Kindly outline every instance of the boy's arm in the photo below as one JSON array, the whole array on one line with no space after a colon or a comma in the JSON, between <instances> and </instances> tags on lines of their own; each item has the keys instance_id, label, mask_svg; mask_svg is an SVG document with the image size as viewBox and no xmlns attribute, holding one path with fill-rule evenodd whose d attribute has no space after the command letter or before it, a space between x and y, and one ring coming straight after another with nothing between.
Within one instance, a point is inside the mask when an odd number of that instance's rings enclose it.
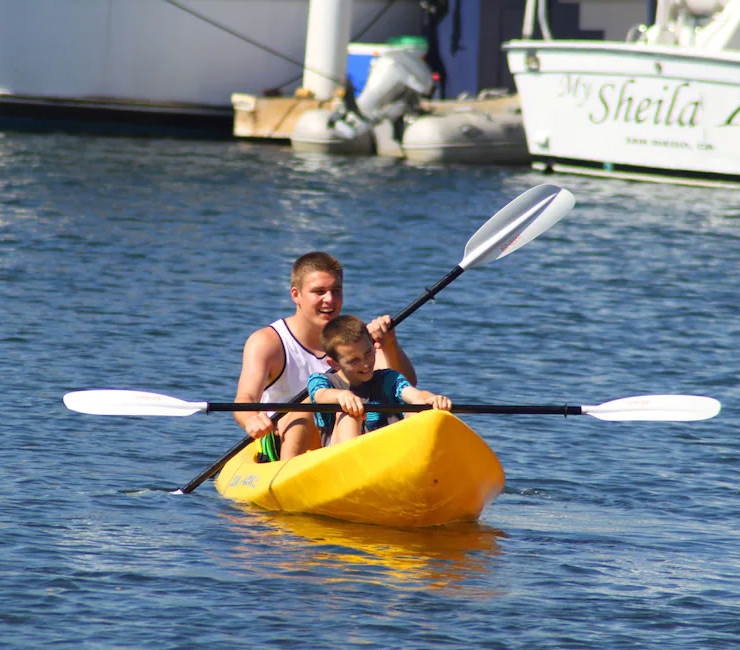
<instances>
[{"instance_id":1,"label":"boy's arm","mask_svg":"<svg viewBox=\"0 0 740 650\"><path fill-rule=\"evenodd\" d=\"M401 392L401 397L405 403L412 404L427 404L436 409L447 410L451 410L452 406L451 400L447 396L435 394L425 390L420 390L412 386L406 386Z\"/></svg>"},{"instance_id":2,"label":"boy's arm","mask_svg":"<svg viewBox=\"0 0 740 650\"><path fill-rule=\"evenodd\" d=\"M311 398L313 403L335 404L339 404L345 412L354 417L360 417L364 412L364 405L362 399L350 391L333 388L319 388L311 393Z\"/></svg>"}]
</instances>

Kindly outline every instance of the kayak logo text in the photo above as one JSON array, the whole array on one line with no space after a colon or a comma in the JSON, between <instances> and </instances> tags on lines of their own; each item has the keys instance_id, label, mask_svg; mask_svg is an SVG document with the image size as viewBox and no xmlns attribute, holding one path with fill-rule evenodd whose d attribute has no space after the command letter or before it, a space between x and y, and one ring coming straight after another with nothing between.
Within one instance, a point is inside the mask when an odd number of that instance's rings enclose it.
<instances>
[{"instance_id":1,"label":"kayak logo text","mask_svg":"<svg viewBox=\"0 0 740 650\"><path fill-rule=\"evenodd\" d=\"M257 475L248 475L242 479L242 477L238 475L235 475L230 482L229 487L235 487L239 485L253 487L255 487L257 482Z\"/></svg>"}]
</instances>

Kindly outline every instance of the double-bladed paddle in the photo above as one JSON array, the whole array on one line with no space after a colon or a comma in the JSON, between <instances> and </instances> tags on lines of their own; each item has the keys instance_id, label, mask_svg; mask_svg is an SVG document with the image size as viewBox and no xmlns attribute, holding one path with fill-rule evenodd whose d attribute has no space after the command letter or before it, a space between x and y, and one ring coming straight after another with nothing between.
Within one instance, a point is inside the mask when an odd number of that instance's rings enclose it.
<instances>
[{"instance_id":1,"label":"double-bladed paddle","mask_svg":"<svg viewBox=\"0 0 740 650\"><path fill-rule=\"evenodd\" d=\"M614 421L694 421L712 418L719 413L722 404L716 399L702 396L670 395L643 395L618 399L595 405L570 406L566 405L510 405L454 404L451 410L455 413L534 415L589 415L601 420ZM342 407L337 404L283 403L234 403L194 402L156 393L126 390L86 390L68 393L64 397L65 405L72 410L93 415L170 416L184 417L199 413L246 411L273 411L282 413L294 411L309 412L342 412ZM430 405L394 404L380 404L370 403L365 406L367 411L387 413L418 412L431 409Z\"/></svg>"},{"instance_id":2,"label":"double-bladed paddle","mask_svg":"<svg viewBox=\"0 0 740 650\"><path fill-rule=\"evenodd\" d=\"M574 207L575 199L569 191L550 184L542 184L526 191L493 215L467 242L462 260L436 284L391 319L394 328L468 269L503 257L520 248L544 232L561 219ZM203 482L214 475L234 456L251 442L252 438L247 436L234 446L180 490L185 493L191 492ZM306 390L289 400L293 403L301 402L308 394ZM280 412L271 417L275 423L281 416ZM276 410L265 408L264 403L261 410ZM65 395L65 403L69 404Z\"/></svg>"}]
</instances>

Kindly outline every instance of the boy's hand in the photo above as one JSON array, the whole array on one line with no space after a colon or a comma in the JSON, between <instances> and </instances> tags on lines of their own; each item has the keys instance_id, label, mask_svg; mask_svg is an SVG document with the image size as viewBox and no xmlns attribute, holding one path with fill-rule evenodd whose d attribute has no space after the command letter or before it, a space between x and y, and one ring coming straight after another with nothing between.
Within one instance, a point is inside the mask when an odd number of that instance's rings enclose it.
<instances>
[{"instance_id":1,"label":"boy's hand","mask_svg":"<svg viewBox=\"0 0 740 650\"><path fill-rule=\"evenodd\" d=\"M343 411L354 417L358 417L364 414L364 404L361 398L348 390L344 390L339 392L337 399L338 404L342 407Z\"/></svg>"},{"instance_id":2,"label":"boy's hand","mask_svg":"<svg viewBox=\"0 0 740 650\"><path fill-rule=\"evenodd\" d=\"M448 397L443 395L431 394L426 398L425 403L429 404L435 409L450 411L452 407L452 401Z\"/></svg>"}]
</instances>

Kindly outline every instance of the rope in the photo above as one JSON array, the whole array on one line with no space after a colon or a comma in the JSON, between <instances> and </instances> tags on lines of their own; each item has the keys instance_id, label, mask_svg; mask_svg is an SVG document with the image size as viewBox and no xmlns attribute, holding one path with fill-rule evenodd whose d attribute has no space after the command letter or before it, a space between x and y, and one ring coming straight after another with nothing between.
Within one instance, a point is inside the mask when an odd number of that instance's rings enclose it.
<instances>
[{"instance_id":1,"label":"rope","mask_svg":"<svg viewBox=\"0 0 740 650\"><path fill-rule=\"evenodd\" d=\"M310 69L302 62L300 62L274 49L244 35L199 13L192 9L183 5L175 0L162 0L165 2L205 22L210 25L231 35L270 54L304 69L308 70L340 85L344 83L319 71Z\"/></svg>"},{"instance_id":2,"label":"rope","mask_svg":"<svg viewBox=\"0 0 740 650\"><path fill-rule=\"evenodd\" d=\"M336 83L344 86L344 81L337 80L319 71L306 67L304 63L296 60L274 49L244 35L184 5L176 0L162 0L165 2L193 16L202 21L270 54L299 67L303 70L307 70ZM354 42L367 32L390 8L397 0L388 0L387 4L378 13L366 26L350 39ZM275 93L284 87L302 79L302 73L266 92Z\"/></svg>"}]
</instances>

